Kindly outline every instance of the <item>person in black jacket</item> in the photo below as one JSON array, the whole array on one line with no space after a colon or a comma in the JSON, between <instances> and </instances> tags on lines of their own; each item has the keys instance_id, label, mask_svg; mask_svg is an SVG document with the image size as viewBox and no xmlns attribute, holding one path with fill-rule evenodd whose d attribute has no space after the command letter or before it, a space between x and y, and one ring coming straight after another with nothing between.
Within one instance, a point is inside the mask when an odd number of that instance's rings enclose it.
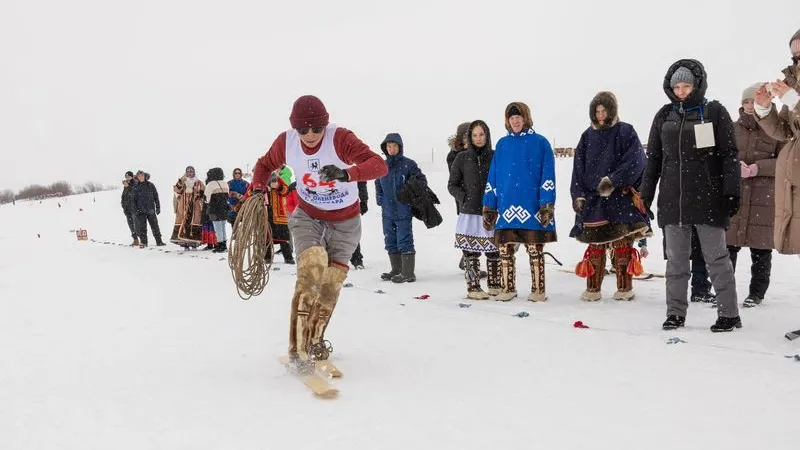
<instances>
[{"instance_id":1,"label":"person in black jacket","mask_svg":"<svg viewBox=\"0 0 800 450\"><path fill-rule=\"evenodd\" d=\"M740 194L740 167L734 134L734 125L728 112L719 102L706 100L707 76L703 65L696 60L684 59L676 62L669 68L662 87L671 101L655 115L648 142L647 155L648 159L641 191L642 200L649 212L658 184L659 194L657 202L658 225L665 231L667 256L666 282L667 318L663 325L665 331L684 326L688 306L687 291L689 282L692 232L694 226L717 295L718 319L711 327L712 332L731 331L742 326L738 310L734 272L726 244L726 232L730 219L738 210Z\"/></svg>"},{"instance_id":2,"label":"person in black jacket","mask_svg":"<svg viewBox=\"0 0 800 450\"><path fill-rule=\"evenodd\" d=\"M224 171L220 167L216 167L209 170L207 174L206 188L204 192L204 210L207 214L208 218L212 223L216 236L216 245L212 252L217 253L227 252L227 219L230 208L228 201L230 191L228 185L224 180Z\"/></svg>"},{"instance_id":3,"label":"person in black jacket","mask_svg":"<svg viewBox=\"0 0 800 450\"><path fill-rule=\"evenodd\" d=\"M121 205L129 227L133 240L130 246L140 246L136 231L136 227L134 217L134 213L132 204L131 193L133 186L136 182L132 170L125 173L123 183L123 191L121 197Z\"/></svg>"},{"instance_id":4,"label":"person in black jacket","mask_svg":"<svg viewBox=\"0 0 800 450\"><path fill-rule=\"evenodd\" d=\"M462 250L466 267L465 274L467 285L467 297L471 299L484 300L501 292L501 266L500 256L493 239L493 232L484 230L482 219L483 197L493 154L490 131L488 126L483 120L476 120L468 126L468 149L457 155L451 167L448 183L448 190L455 200L460 212L456 226L455 247ZM480 253L486 253L488 274L488 293L482 290L480 284Z\"/></svg>"},{"instance_id":5,"label":"person in black jacket","mask_svg":"<svg viewBox=\"0 0 800 450\"><path fill-rule=\"evenodd\" d=\"M368 202L369 196L366 182L357 182L360 204L360 214L363 216L368 210ZM361 252L360 242L350 259L351 264L358 270L364 269L363 259L363 255Z\"/></svg>"},{"instance_id":6,"label":"person in black jacket","mask_svg":"<svg viewBox=\"0 0 800 450\"><path fill-rule=\"evenodd\" d=\"M468 133L470 122L465 122L458 125L455 135L451 136L448 140L448 145L450 150L446 158L449 174L452 169L453 164L457 155L468 148ZM459 269L463 271L466 269L466 261L463 255L459 263ZM460 206L456 200L456 210L457 214L460 214Z\"/></svg>"},{"instance_id":7,"label":"person in black jacket","mask_svg":"<svg viewBox=\"0 0 800 450\"><path fill-rule=\"evenodd\" d=\"M149 181L150 175L140 170L136 175L138 181L134 186L132 190L132 205L136 218L136 228L139 239L139 247L143 248L147 247L148 238L147 231L147 224L149 223L154 237L156 241L157 246L164 246L162 239L157 217L160 213L160 205L158 193L156 187Z\"/></svg>"}]
</instances>

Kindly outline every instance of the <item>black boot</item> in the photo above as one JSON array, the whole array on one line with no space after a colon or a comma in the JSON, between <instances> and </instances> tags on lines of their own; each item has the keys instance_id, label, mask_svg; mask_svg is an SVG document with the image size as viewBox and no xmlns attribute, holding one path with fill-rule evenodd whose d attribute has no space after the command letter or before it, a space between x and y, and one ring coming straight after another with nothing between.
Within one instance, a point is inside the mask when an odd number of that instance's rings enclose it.
<instances>
[{"instance_id":1,"label":"black boot","mask_svg":"<svg viewBox=\"0 0 800 450\"><path fill-rule=\"evenodd\" d=\"M201 250L204 251L210 251L215 249L216 245L217 244L211 245L213 244L206 244L208 245Z\"/></svg>"},{"instance_id":2,"label":"black boot","mask_svg":"<svg viewBox=\"0 0 800 450\"><path fill-rule=\"evenodd\" d=\"M663 330L674 330L681 327L684 327L685 323L685 317L674 315L669 315L665 321L662 326Z\"/></svg>"},{"instance_id":3,"label":"black boot","mask_svg":"<svg viewBox=\"0 0 800 450\"><path fill-rule=\"evenodd\" d=\"M216 248L211 252L215 253L220 253L227 252L227 248L226 241L222 241L217 244Z\"/></svg>"},{"instance_id":4,"label":"black boot","mask_svg":"<svg viewBox=\"0 0 800 450\"><path fill-rule=\"evenodd\" d=\"M405 253L401 255L402 267L401 273L392 277L391 281L395 283L415 282L416 278L414 273L415 271L415 253Z\"/></svg>"},{"instance_id":5,"label":"black boot","mask_svg":"<svg viewBox=\"0 0 800 450\"><path fill-rule=\"evenodd\" d=\"M389 256L391 268L390 272L382 273L380 278L385 281L389 281L395 276L401 274L402 263L402 259L400 253L389 253Z\"/></svg>"},{"instance_id":6,"label":"black boot","mask_svg":"<svg viewBox=\"0 0 800 450\"><path fill-rule=\"evenodd\" d=\"M718 317L716 323L709 328L713 332L728 332L733 331L734 328L742 328L742 323L740 318L741 317L737 316L732 318Z\"/></svg>"}]
</instances>

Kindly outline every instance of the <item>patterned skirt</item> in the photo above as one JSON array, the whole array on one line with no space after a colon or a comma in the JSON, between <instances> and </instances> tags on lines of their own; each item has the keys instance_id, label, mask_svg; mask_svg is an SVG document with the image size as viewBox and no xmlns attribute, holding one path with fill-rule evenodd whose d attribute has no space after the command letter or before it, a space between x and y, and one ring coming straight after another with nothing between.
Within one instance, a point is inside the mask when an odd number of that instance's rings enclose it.
<instances>
[{"instance_id":1,"label":"patterned skirt","mask_svg":"<svg viewBox=\"0 0 800 450\"><path fill-rule=\"evenodd\" d=\"M488 231L484 229L482 216L474 214L459 214L457 222L454 246L459 249L470 252L478 252L482 253L493 252L497 252L498 250L494 243L493 235L493 231Z\"/></svg>"}]
</instances>

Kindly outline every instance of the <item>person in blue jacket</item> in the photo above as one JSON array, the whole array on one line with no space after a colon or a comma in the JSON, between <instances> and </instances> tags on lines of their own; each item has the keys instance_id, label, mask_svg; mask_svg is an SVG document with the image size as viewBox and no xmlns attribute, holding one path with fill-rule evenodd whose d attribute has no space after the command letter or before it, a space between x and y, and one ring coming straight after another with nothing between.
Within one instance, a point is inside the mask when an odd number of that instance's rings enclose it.
<instances>
[{"instance_id":1,"label":"person in blue jacket","mask_svg":"<svg viewBox=\"0 0 800 450\"><path fill-rule=\"evenodd\" d=\"M491 164L483 201L483 226L488 230L494 229L494 238L501 257L501 281L502 291L495 298L501 301L509 301L517 296L515 281L516 277L515 254L519 244L525 244L529 257L532 280L532 288L528 300L536 302L546 300L543 244L557 241L554 211L556 197L555 158L551 145L546 138L534 131L530 111L527 105L521 102L512 102L505 109L505 126L509 134L498 141Z\"/></svg>"},{"instance_id":2,"label":"person in blue jacket","mask_svg":"<svg viewBox=\"0 0 800 450\"><path fill-rule=\"evenodd\" d=\"M233 171L233 179L228 181L229 196L228 200L230 207L228 214L228 221L232 226L235 222L237 213L235 209L238 203L244 201L244 197L249 187L249 182L243 179L242 169L236 167Z\"/></svg>"},{"instance_id":3,"label":"person in blue jacket","mask_svg":"<svg viewBox=\"0 0 800 450\"><path fill-rule=\"evenodd\" d=\"M572 205L575 212L575 224L569 235L588 246L581 263L592 270L578 271L578 275L587 277L586 289L582 296L583 301L598 301L601 297L601 287L605 272L607 250L613 250L613 261L617 282L617 290L613 298L617 300L631 300L635 297L632 288L632 273L628 269L629 263L639 256L633 245L636 240L652 235L647 212L636 188L640 186L646 162L644 150L633 126L619 120L617 99L612 92L600 92L592 100L589 107L590 125L581 136L574 155L571 187Z\"/></svg>"},{"instance_id":4,"label":"person in blue jacket","mask_svg":"<svg viewBox=\"0 0 800 450\"><path fill-rule=\"evenodd\" d=\"M389 171L387 175L375 181L376 195L377 204L382 208L382 217L385 248L389 255L391 270L381 275L382 280L390 280L396 283L412 282L416 281L414 272L415 266L415 252L412 225L412 206L398 202L397 193L404 187L410 176L416 176L427 184L427 180L415 161L403 155L403 144L401 136L397 133L389 133L382 143L381 148L386 157Z\"/></svg>"}]
</instances>

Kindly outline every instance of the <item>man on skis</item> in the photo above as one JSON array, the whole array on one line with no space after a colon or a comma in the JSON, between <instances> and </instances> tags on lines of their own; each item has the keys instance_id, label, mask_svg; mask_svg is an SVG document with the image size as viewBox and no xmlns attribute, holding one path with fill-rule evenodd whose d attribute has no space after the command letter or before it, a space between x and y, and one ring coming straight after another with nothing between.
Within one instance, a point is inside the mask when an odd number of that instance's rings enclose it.
<instances>
[{"instance_id":1,"label":"man on skis","mask_svg":"<svg viewBox=\"0 0 800 450\"><path fill-rule=\"evenodd\" d=\"M291 128L278 136L266 154L259 159L255 167L253 179L253 191L265 192L270 173L286 164L296 174L299 205L289 219L289 226L298 258L296 286L292 301L289 343L289 355L294 358L321 360L327 359L332 349L329 342L324 339L324 333L335 307L349 268L349 261L360 240L361 234L360 208L357 182L372 180L385 176L389 172L385 162L352 132L329 122L329 116L321 100L314 96L306 95L295 100L290 117Z\"/></svg>"}]
</instances>

